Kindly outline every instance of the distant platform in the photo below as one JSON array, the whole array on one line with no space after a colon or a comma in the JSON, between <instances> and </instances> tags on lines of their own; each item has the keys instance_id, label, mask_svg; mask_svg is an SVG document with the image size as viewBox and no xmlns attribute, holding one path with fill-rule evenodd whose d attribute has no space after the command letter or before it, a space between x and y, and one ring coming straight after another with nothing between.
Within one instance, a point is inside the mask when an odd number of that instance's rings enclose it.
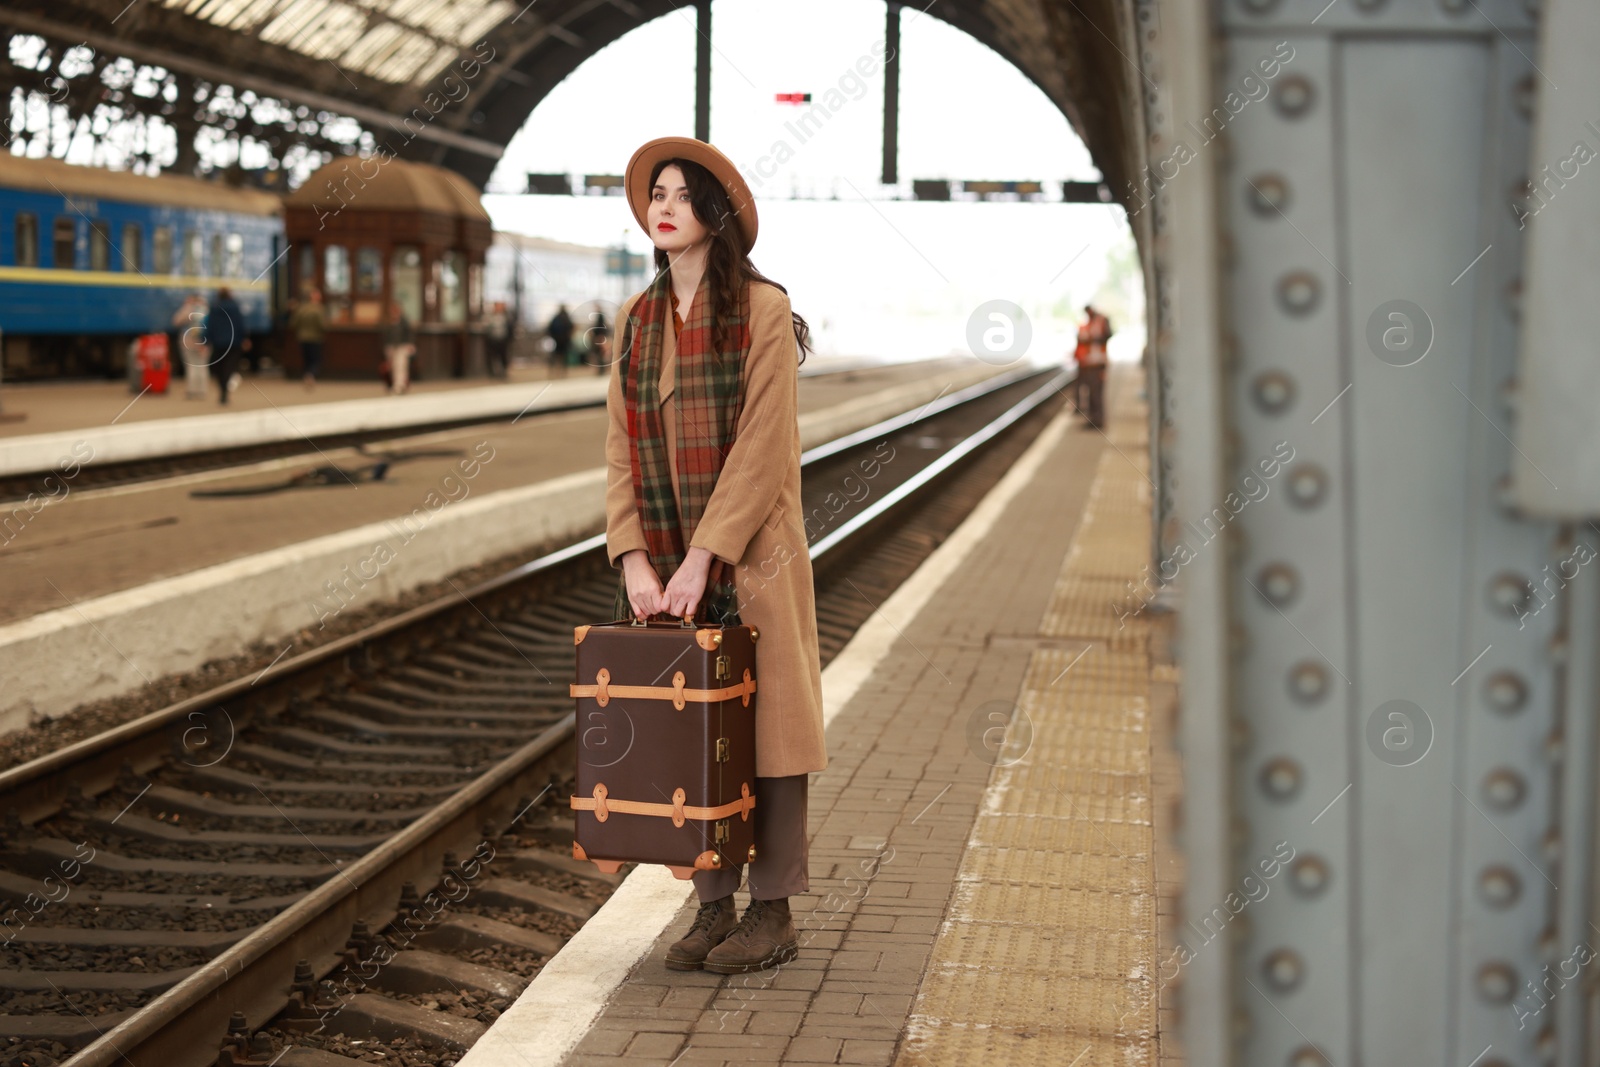
<instances>
[{"instance_id":1,"label":"distant platform","mask_svg":"<svg viewBox=\"0 0 1600 1067\"><path fill-rule=\"evenodd\" d=\"M319 381L312 390L276 375L245 376L226 407L220 404L214 382L203 400L185 398L182 379L174 379L166 393L135 393L123 382L83 382L0 385L0 476L45 473L60 467L64 457L75 456L84 465L120 463L290 441L452 423L488 420L602 404L607 378L584 366L553 377L543 365L512 368L508 380L454 379L415 382L406 396L387 395L380 382ZM917 365L867 357L811 357L802 368L802 376L813 377L887 365Z\"/></svg>"}]
</instances>

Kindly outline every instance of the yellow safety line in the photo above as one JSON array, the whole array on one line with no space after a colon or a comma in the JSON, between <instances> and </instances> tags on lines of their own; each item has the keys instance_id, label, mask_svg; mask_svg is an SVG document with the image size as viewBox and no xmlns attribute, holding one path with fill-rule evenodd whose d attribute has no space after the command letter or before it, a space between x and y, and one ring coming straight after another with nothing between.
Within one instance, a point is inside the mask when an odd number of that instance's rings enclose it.
<instances>
[{"instance_id":1,"label":"yellow safety line","mask_svg":"<svg viewBox=\"0 0 1600 1067\"><path fill-rule=\"evenodd\" d=\"M271 282L220 277L177 275L163 275L133 271L123 272L5 266L0 266L0 282L30 282L66 285L88 285L132 287L147 286L162 288L207 289L225 286L239 291L269 291Z\"/></svg>"},{"instance_id":2,"label":"yellow safety line","mask_svg":"<svg viewBox=\"0 0 1600 1067\"><path fill-rule=\"evenodd\" d=\"M1113 607L1147 562L1150 507L1144 412L1134 372L1119 373L1108 433L1083 516L1038 632L1043 641L1032 653L1018 703L1032 727L1031 745L1022 751L1023 731L1015 717L963 857L953 900L937 937L897 1062L901 1067L1013 1064L1134 1067L1157 1063L1157 904L1152 823L1149 625L1142 615L1119 619Z\"/></svg>"}]
</instances>

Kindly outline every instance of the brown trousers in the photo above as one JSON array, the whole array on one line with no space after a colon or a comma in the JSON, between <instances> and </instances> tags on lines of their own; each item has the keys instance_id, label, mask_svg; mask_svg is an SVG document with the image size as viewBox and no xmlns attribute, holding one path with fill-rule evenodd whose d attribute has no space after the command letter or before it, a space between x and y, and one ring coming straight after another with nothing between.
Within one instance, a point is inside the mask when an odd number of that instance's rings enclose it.
<instances>
[{"instance_id":1,"label":"brown trousers","mask_svg":"<svg viewBox=\"0 0 1600 1067\"><path fill-rule=\"evenodd\" d=\"M774 900L808 892L808 838L806 825L808 774L779 777L757 777L755 783L756 805L754 809L756 859L748 863L748 889L752 899ZM740 886L741 866L714 871L697 871L692 878L701 903L728 897Z\"/></svg>"},{"instance_id":2,"label":"brown trousers","mask_svg":"<svg viewBox=\"0 0 1600 1067\"><path fill-rule=\"evenodd\" d=\"M1104 421L1104 389L1106 373L1106 364L1080 365L1078 379L1079 399L1077 405L1079 411L1084 414L1089 424L1098 428Z\"/></svg>"}]
</instances>

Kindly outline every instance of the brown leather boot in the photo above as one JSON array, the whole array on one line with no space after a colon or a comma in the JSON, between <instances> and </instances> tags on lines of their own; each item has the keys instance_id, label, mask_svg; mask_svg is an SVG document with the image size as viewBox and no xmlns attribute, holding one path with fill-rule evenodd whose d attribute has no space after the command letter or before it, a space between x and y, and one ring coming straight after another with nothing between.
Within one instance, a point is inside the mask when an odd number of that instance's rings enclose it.
<instances>
[{"instance_id":1,"label":"brown leather boot","mask_svg":"<svg viewBox=\"0 0 1600 1067\"><path fill-rule=\"evenodd\" d=\"M717 900L702 903L687 935L668 948L665 961L667 968L679 970L700 970L708 953L722 942L736 927L736 910L732 894Z\"/></svg>"},{"instance_id":2,"label":"brown leather boot","mask_svg":"<svg viewBox=\"0 0 1600 1067\"><path fill-rule=\"evenodd\" d=\"M791 961L798 956L798 935L791 918L788 899L753 900L732 932L705 956L703 969L723 974L741 973L771 968Z\"/></svg>"}]
</instances>

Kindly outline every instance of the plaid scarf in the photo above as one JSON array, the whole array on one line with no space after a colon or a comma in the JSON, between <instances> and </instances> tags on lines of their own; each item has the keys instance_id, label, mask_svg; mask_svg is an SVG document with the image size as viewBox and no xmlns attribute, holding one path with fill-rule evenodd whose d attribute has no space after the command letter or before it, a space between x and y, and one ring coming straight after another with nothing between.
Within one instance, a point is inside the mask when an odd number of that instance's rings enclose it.
<instances>
[{"instance_id":1,"label":"plaid scarf","mask_svg":"<svg viewBox=\"0 0 1600 1067\"><path fill-rule=\"evenodd\" d=\"M731 447L742 404L742 368L750 346L748 284L741 287L738 314L724 320L726 348L714 352L713 320L708 279L703 276L690 313L678 337L674 394L678 413L675 449L679 499L675 499L667 461L665 421L662 417L659 384L665 331L672 308L670 272L662 271L638 300L624 324L620 371L626 408L635 502L652 564L664 586L684 559ZM733 567L713 565L700 612L710 622L729 625L739 622ZM631 616L624 582L618 582L617 619Z\"/></svg>"}]
</instances>

